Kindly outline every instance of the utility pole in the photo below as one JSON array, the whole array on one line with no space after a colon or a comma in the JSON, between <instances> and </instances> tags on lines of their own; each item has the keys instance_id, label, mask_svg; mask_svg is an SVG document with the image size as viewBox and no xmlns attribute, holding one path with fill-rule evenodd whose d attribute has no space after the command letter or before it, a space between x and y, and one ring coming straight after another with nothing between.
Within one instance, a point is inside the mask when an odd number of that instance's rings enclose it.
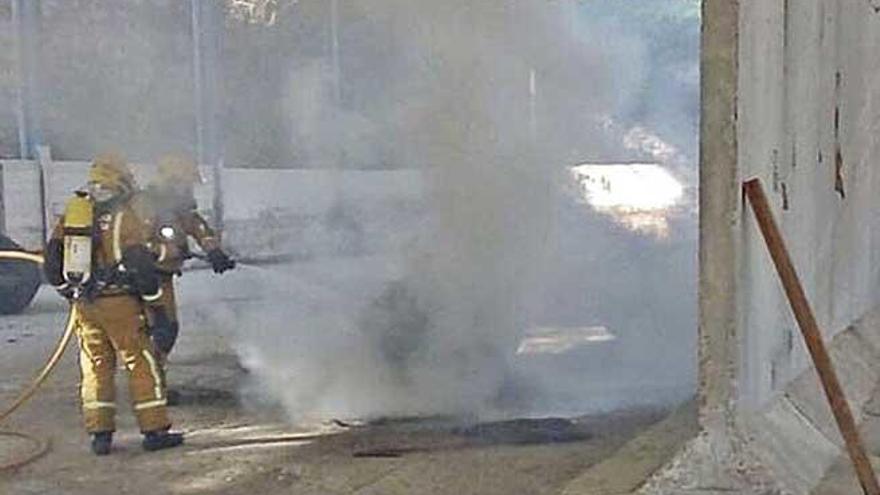
<instances>
[{"instance_id":1,"label":"utility pole","mask_svg":"<svg viewBox=\"0 0 880 495\"><path fill-rule=\"evenodd\" d=\"M12 15L15 34L18 63L19 83L17 117L19 144L19 152L21 160L34 160L37 156L37 148L43 144L40 105L40 79L38 71L41 48L41 19L42 15L41 0L12 0ZM38 166L43 238L41 242L46 243L46 220L48 212L45 207L46 186L45 177L46 172L38 161ZM0 232L5 232L5 221L4 194L2 180L2 170L0 170Z\"/></svg>"},{"instance_id":2,"label":"utility pole","mask_svg":"<svg viewBox=\"0 0 880 495\"><path fill-rule=\"evenodd\" d=\"M334 103L338 107L341 102L341 77L340 54L339 31L339 21L338 0L330 0L331 16L331 55L333 78Z\"/></svg>"},{"instance_id":3,"label":"utility pole","mask_svg":"<svg viewBox=\"0 0 880 495\"><path fill-rule=\"evenodd\" d=\"M205 162L205 155L204 144L205 140L204 131L204 114L203 81L202 58L202 12L200 0L191 0L191 23L193 58L194 100L195 108L196 162L200 165Z\"/></svg>"},{"instance_id":4,"label":"utility pole","mask_svg":"<svg viewBox=\"0 0 880 495\"><path fill-rule=\"evenodd\" d=\"M221 122L222 121L221 98L222 89L220 63L220 56L222 52L223 26L223 16L222 3L211 0L191 0L191 12L196 143L196 156L198 165L210 164L213 171L213 221L219 232L223 230L224 207L222 177L222 171L224 167L224 141Z\"/></svg>"},{"instance_id":5,"label":"utility pole","mask_svg":"<svg viewBox=\"0 0 880 495\"><path fill-rule=\"evenodd\" d=\"M342 101L341 88L341 67L340 52L339 29L339 7L338 0L330 0L329 4L330 8L330 52L332 76L332 100L331 117L333 127L338 127L341 121L340 117ZM341 168L346 159L343 148L344 143L338 139L334 143L332 162L332 168L337 171ZM336 181L337 185L337 199L342 192L338 190L340 181Z\"/></svg>"},{"instance_id":6,"label":"utility pole","mask_svg":"<svg viewBox=\"0 0 880 495\"><path fill-rule=\"evenodd\" d=\"M19 75L18 109L17 110L20 156L22 160L34 159L37 145L42 144L42 134L40 114L40 79L38 73L38 63L40 50L41 0L12 0L12 14L15 33Z\"/></svg>"},{"instance_id":7,"label":"utility pole","mask_svg":"<svg viewBox=\"0 0 880 495\"><path fill-rule=\"evenodd\" d=\"M338 0L330 0L330 52L332 76L332 97L331 120L335 133L341 124L341 71L339 29L339 9ZM343 165L347 159L343 147L345 143L340 139L336 139L333 146L331 164L334 201L334 207L342 204L343 198L342 181L341 177Z\"/></svg>"},{"instance_id":8,"label":"utility pole","mask_svg":"<svg viewBox=\"0 0 880 495\"><path fill-rule=\"evenodd\" d=\"M5 235L6 231L6 224L5 201L4 174L4 167L2 162L0 162L0 235Z\"/></svg>"}]
</instances>

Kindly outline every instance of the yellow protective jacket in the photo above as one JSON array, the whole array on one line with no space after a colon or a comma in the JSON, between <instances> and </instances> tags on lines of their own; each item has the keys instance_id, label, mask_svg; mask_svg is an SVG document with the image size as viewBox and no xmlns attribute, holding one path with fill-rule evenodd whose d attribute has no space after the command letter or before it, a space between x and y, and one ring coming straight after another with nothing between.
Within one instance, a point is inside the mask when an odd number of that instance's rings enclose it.
<instances>
[{"instance_id":1,"label":"yellow protective jacket","mask_svg":"<svg viewBox=\"0 0 880 495\"><path fill-rule=\"evenodd\" d=\"M165 274L179 274L185 261L190 255L188 238L194 239L199 248L206 253L220 247L220 240L208 223L197 211L197 204L194 198L180 196L156 186L151 186L137 193L134 201L136 209L144 220L149 236L149 242L157 256L159 270Z\"/></svg>"}]
</instances>

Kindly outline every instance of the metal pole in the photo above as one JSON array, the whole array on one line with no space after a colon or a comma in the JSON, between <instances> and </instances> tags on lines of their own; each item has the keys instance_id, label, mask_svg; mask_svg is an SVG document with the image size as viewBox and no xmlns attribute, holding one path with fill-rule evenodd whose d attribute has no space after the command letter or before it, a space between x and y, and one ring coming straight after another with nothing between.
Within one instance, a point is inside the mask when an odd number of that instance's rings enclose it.
<instances>
[{"instance_id":1,"label":"metal pole","mask_svg":"<svg viewBox=\"0 0 880 495\"><path fill-rule=\"evenodd\" d=\"M339 9L338 0L330 0L330 52L332 75L332 92L333 102L330 115L333 127L337 128L340 123L341 101L341 71L339 29ZM335 194L337 202L341 199L340 181L338 177L339 171L346 159L343 147L345 143L340 139L336 139L333 146L331 167L334 171Z\"/></svg>"},{"instance_id":2,"label":"metal pole","mask_svg":"<svg viewBox=\"0 0 880 495\"><path fill-rule=\"evenodd\" d=\"M6 233L6 223L5 200L4 172L4 166L2 162L0 162L0 234L5 235Z\"/></svg>"},{"instance_id":3,"label":"metal pole","mask_svg":"<svg viewBox=\"0 0 880 495\"><path fill-rule=\"evenodd\" d=\"M41 208L41 244L44 250L48 241L51 210L49 202L48 188L49 180L48 174L51 167L51 152L49 146L38 146L36 150L38 171L40 204Z\"/></svg>"},{"instance_id":4,"label":"metal pole","mask_svg":"<svg viewBox=\"0 0 880 495\"><path fill-rule=\"evenodd\" d=\"M792 309L816 368L821 382L865 495L880 495L880 487L862 442L853 416L824 343L821 333L781 234L775 221L767 199L759 179L751 179L744 184L744 191L751 205Z\"/></svg>"},{"instance_id":5,"label":"metal pole","mask_svg":"<svg viewBox=\"0 0 880 495\"><path fill-rule=\"evenodd\" d=\"M206 115L205 123L206 145L205 156L213 167L214 187L213 205L214 219L214 225L218 233L222 233L224 226L224 219L225 201L223 183L223 171L225 163L222 109L222 85L221 58L223 37L224 15L220 2L209 2L205 7L208 11L203 13L205 21L202 25L207 35L202 39L206 42L203 52L203 83L206 101L204 108Z\"/></svg>"},{"instance_id":6,"label":"metal pole","mask_svg":"<svg viewBox=\"0 0 880 495\"><path fill-rule=\"evenodd\" d=\"M196 152L198 164L212 166L214 191L212 204L214 226L218 232L223 232L224 202L222 175L224 164L223 140L222 130L219 124L221 92L219 61L222 48L222 25L223 15L218 2L204 2L200 0L191 0L194 87L196 130Z\"/></svg>"},{"instance_id":7,"label":"metal pole","mask_svg":"<svg viewBox=\"0 0 880 495\"><path fill-rule=\"evenodd\" d=\"M40 51L40 30L41 4L40 0L12 0L12 12L16 37L19 74L19 84L17 118L18 122L20 157L24 160L35 158L36 148L41 142L42 136L39 107L39 96L38 55Z\"/></svg>"},{"instance_id":8,"label":"metal pole","mask_svg":"<svg viewBox=\"0 0 880 495\"><path fill-rule=\"evenodd\" d=\"M36 158L36 148L42 141L39 106L39 97L38 56L40 49L40 38L41 0L12 0L12 14L18 61L19 85L17 99L17 118L19 145L19 155L22 160L30 160ZM46 231L45 186L43 171L38 167L42 217L41 224L44 244ZM5 231L5 215L2 171L0 171L0 231Z\"/></svg>"},{"instance_id":9,"label":"metal pole","mask_svg":"<svg viewBox=\"0 0 880 495\"><path fill-rule=\"evenodd\" d=\"M331 10L331 55L333 75L334 95L334 102L338 107L341 102L341 75L340 54L339 31L339 23L338 0L331 0L330 4Z\"/></svg>"},{"instance_id":10,"label":"metal pole","mask_svg":"<svg viewBox=\"0 0 880 495\"><path fill-rule=\"evenodd\" d=\"M201 20L202 12L200 0L191 0L191 18L193 61L194 97L195 109L196 159L198 164L205 164L204 141L204 124L203 120L204 114L203 85L202 48L202 39Z\"/></svg>"},{"instance_id":11,"label":"metal pole","mask_svg":"<svg viewBox=\"0 0 880 495\"><path fill-rule=\"evenodd\" d=\"M24 48L23 35L24 29L22 15L22 0L14 0L12 3L12 12L14 35L16 42L16 50L17 54L19 86L17 94L17 106L16 111L18 132L19 148L19 156L22 161L28 159L28 147L29 143L26 104L26 98L25 94L26 90L24 55Z\"/></svg>"},{"instance_id":12,"label":"metal pole","mask_svg":"<svg viewBox=\"0 0 880 495\"><path fill-rule=\"evenodd\" d=\"M224 198L223 191L222 170L224 167L224 161L222 157L216 162L213 177L213 184L214 188L213 203L212 205L214 214L214 227L217 233L221 236L224 229Z\"/></svg>"}]
</instances>

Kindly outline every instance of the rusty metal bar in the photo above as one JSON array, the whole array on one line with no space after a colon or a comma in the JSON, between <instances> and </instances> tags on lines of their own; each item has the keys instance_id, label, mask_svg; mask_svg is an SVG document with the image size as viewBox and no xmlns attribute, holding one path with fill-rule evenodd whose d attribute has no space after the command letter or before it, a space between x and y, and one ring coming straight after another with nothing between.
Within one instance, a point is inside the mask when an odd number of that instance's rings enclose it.
<instances>
[{"instance_id":1,"label":"rusty metal bar","mask_svg":"<svg viewBox=\"0 0 880 495\"><path fill-rule=\"evenodd\" d=\"M862 488L866 495L880 495L880 486L862 442L853 416L824 343L821 333L781 234L778 228L765 193L759 179L753 179L744 183L744 192L751 205L795 317L800 328L832 410Z\"/></svg>"}]
</instances>

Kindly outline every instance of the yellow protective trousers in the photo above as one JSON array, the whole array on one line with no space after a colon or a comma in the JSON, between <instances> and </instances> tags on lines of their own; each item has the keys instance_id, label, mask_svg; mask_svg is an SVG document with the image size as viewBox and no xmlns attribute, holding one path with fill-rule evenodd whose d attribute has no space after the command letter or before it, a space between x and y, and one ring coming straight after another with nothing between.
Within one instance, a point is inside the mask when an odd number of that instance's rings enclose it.
<instances>
[{"instance_id":1,"label":"yellow protective trousers","mask_svg":"<svg viewBox=\"0 0 880 495\"><path fill-rule=\"evenodd\" d=\"M129 378L129 393L136 418L142 432L166 429L172 425L167 414L165 386L160 365L147 334L141 304L136 298L126 295L100 297L90 302L76 302L80 317L78 323L78 335L80 344L81 394L84 421L87 432L115 431L115 378L117 355L122 361Z\"/></svg>"}]
</instances>

